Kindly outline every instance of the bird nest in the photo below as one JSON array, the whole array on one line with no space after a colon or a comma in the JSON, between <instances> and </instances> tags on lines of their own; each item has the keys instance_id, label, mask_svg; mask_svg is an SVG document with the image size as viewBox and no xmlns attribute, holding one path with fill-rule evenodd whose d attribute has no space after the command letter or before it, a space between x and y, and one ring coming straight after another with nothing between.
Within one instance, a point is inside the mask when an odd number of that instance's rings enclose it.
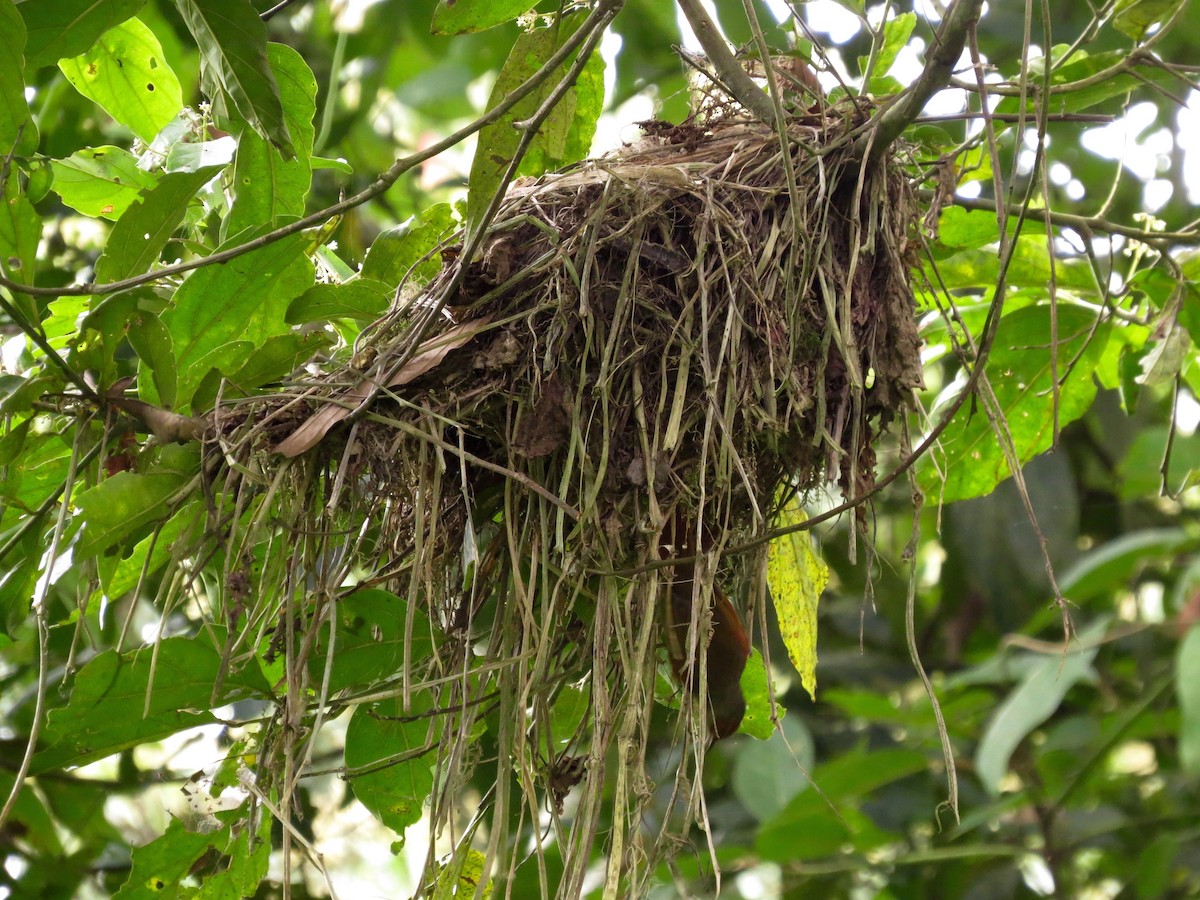
<instances>
[{"instance_id":1,"label":"bird nest","mask_svg":"<svg viewBox=\"0 0 1200 900\"><path fill-rule=\"evenodd\" d=\"M683 706L683 716L658 715L705 743L704 684L680 671L706 667L695 648L707 642L721 585L745 609L764 597L762 551L727 552L768 531L785 499L832 482L851 498L874 485L875 442L922 382L910 273L915 264L919 212L907 178L895 161L868 167L852 155L848 121L817 124L791 123L787 137L744 119L675 126L645 122L643 140L609 157L511 186L473 259L456 246L441 246L442 272L427 285L404 288L393 310L360 337L354 359L313 386L217 416L227 457L262 471L276 452L291 457L288 524L299 534L321 533L342 576L392 590L428 619L435 647L428 659L405 656L404 696L428 684L448 716L443 739L457 746L491 714L495 754L528 776L525 798L560 810L566 792L588 771L574 829L560 833L562 852L590 847L606 768L619 776L617 803L631 812L611 829L612 854L647 861L635 814L656 801L643 767L652 712L664 703ZM659 612L671 587L683 584L692 602L686 649L672 652L677 681L694 689L671 688ZM446 753L439 791L461 786L477 756ZM684 762L673 799L694 817L696 772ZM310 575L327 571L299 541L295 563ZM561 712L568 692L587 711L571 718ZM316 638L302 652L337 655ZM563 880L578 886L588 855ZM328 590L344 596L346 578ZM312 608L314 624L330 611Z\"/></svg>"}]
</instances>

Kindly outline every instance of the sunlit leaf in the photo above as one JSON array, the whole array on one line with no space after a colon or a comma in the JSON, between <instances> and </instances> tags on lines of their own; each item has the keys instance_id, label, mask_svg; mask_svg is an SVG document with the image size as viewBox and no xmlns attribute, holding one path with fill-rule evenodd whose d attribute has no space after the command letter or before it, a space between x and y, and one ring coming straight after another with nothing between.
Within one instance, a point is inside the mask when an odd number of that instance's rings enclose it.
<instances>
[{"instance_id":1,"label":"sunlit leaf","mask_svg":"<svg viewBox=\"0 0 1200 900\"><path fill-rule=\"evenodd\" d=\"M1193 625L1179 644L1176 660L1176 690L1180 706L1180 726L1179 743L1180 761L1184 770L1194 776L1200 774L1200 625Z\"/></svg>"},{"instance_id":2,"label":"sunlit leaf","mask_svg":"<svg viewBox=\"0 0 1200 900\"><path fill-rule=\"evenodd\" d=\"M27 197L21 192L18 172L12 166L0 192L0 269L10 280L19 284L33 284L35 280L38 248L41 238L41 218ZM25 294L14 295L15 306L25 315L27 322L36 322L39 317L37 303Z\"/></svg>"},{"instance_id":3,"label":"sunlit leaf","mask_svg":"<svg viewBox=\"0 0 1200 900\"><path fill-rule=\"evenodd\" d=\"M221 656L207 642L185 637L164 638L158 645L119 654L110 649L96 656L79 671L67 705L50 711L45 732L45 747L33 760L34 773L71 765L81 765L148 741L157 740L184 729L215 721L210 709L239 698L269 694L269 687L255 665L222 674Z\"/></svg>"},{"instance_id":4,"label":"sunlit leaf","mask_svg":"<svg viewBox=\"0 0 1200 900\"><path fill-rule=\"evenodd\" d=\"M512 20L531 9L533 5L527 0L440 0L433 14L431 28L434 33L450 35L481 31Z\"/></svg>"},{"instance_id":5,"label":"sunlit leaf","mask_svg":"<svg viewBox=\"0 0 1200 900\"><path fill-rule=\"evenodd\" d=\"M455 856L450 863L443 866L439 869L435 882L433 900L448 900L467 896L478 897L484 900L493 896L493 886L490 880L485 878L486 854L467 845L464 852ZM482 890L477 892L482 880Z\"/></svg>"},{"instance_id":6,"label":"sunlit leaf","mask_svg":"<svg viewBox=\"0 0 1200 900\"><path fill-rule=\"evenodd\" d=\"M383 283L371 278L357 278L340 284L325 283L313 285L289 305L286 315L287 322L294 324L342 318L348 318L366 322L374 321L387 310L392 298L393 290Z\"/></svg>"},{"instance_id":7,"label":"sunlit leaf","mask_svg":"<svg viewBox=\"0 0 1200 900\"><path fill-rule=\"evenodd\" d=\"M1135 40L1141 40L1150 28L1166 21L1183 5L1184 0L1117 0L1117 11L1112 23L1114 27Z\"/></svg>"},{"instance_id":8,"label":"sunlit leaf","mask_svg":"<svg viewBox=\"0 0 1200 900\"><path fill-rule=\"evenodd\" d=\"M1050 309L1040 305L1018 310L1003 318L988 363L989 379L1018 459L1023 463L1049 447L1054 436L1054 401L1052 386ZM1005 455L989 420L981 409L969 417L964 410L942 435L940 464L944 482L928 456L919 463L919 477L923 488L944 502L986 495L1010 474ZM1111 329L1109 323L1097 323L1092 311L1060 303L1057 310L1059 343L1057 348L1058 420L1062 426L1082 416L1091 405L1097 390L1093 374L1102 361Z\"/></svg>"},{"instance_id":9,"label":"sunlit leaf","mask_svg":"<svg viewBox=\"0 0 1200 900\"><path fill-rule=\"evenodd\" d=\"M37 129L33 122L25 96L24 57L26 34L24 22L11 0L0 0L0 153L6 155L15 148L15 156L31 155L37 147Z\"/></svg>"},{"instance_id":10,"label":"sunlit leaf","mask_svg":"<svg viewBox=\"0 0 1200 900\"><path fill-rule=\"evenodd\" d=\"M180 112L183 104L180 83L163 57L162 48L153 32L135 17L105 32L83 55L59 61L59 68L78 91L102 107L117 121L148 143Z\"/></svg>"},{"instance_id":11,"label":"sunlit leaf","mask_svg":"<svg viewBox=\"0 0 1200 900\"><path fill-rule=\"evenodd\" d=\"M768 559L768 582L784 642L793 664L799 673L805 690L815 699L816 681L817 604L829 578L828 567L815 551L808 531L797 531L775 539L770 545ZM782 511L778 525L785 527L803 522L807 517L796 502Z\"/></svg>"},{"instance_id":12,"label":"sunlit leaf","mask_svg":"<svg viewBox=\"0 0 1200 900\"><path fill-rule=\"evenodd\" d=\"M761 653L753 648L740 678L740 685L746 706L738 731L752 736L760 740L767 740L774 733L775 725L772 719L772 708L770 688ZM776 716L783 717L785 710L779 705L777 697L774 708Z\"/></svg>"},{"instance_id":13,"label":"sunlit leaf","mask_svg":"<svg viewBox=\"0 0 1200 900\"><path fill-rule=\"evenodd\" d=\"M456 224L451 206L446 203L439 203L382 232L375 240L368 251L361 273L363 279L372 279L385 285L390 289L396 288L407 275L415 286L426 283L438 273L442 264L441 254L435 250L443 240L455 230Z\"/></svg>"},{"instance_id":14,"label":"sunlit leaf","mask_svg":"<svg viewBox=\"0 0 1200 900\"><path fill-rule=\"evenodd\" d=\"M245 359L245 350L230 346L233 341L253 347L290 330L283 317L290 302L313 283L313 265L303 252L308 240L302 235L294 235L216 266L203 267L186 279L173 298L173 306L161 316L172 337L178 374L177 405L186 403L211 366L228 373ZM223 355L209 357L219 349Z\"/></svg>"},{"instance_id":15,"label":"sunlit leaf","mask_svg":"<svg viewBox=\"0 0 1200 900\"><path fill-rule=\"evenodd\" d=\"M881 37L871 75L872 80L881 78L889 73L900 51L906 44L916 24L916 13L906 12L889 19L882 27ZM860 66L865 66L866 60L860 60Z\"/></svg>"},{"instance_id":16,"label":"sunlit leaf","mask_svg":"<svg viewBox=\"0 0 1200 900\"><path fill-rule=\"evenodd\" d=\"M54 173L53 189L65 204L88 216L117 220L138 197L141 191L157 183L156 177L138 167L137 160L129 151L113 146L102 146L78 151L67 158L50 160Z\"/></svg>"},{"instance_id":17,"label":"sunlit leaf","mask_svg":"<svg viewBox=\"0 0 1200 900\"><path fill-rule=\"evenodd\" d=\"M105 249L96 266L96 281L113 282L147 271L156 263L165 245L182 222L188 206L193 200L197 191L221 170L218 166L189 173L181 172L164 174L157 184L147 189L127 208L109 234Z\"/></svg>"},{"instance_id":18,"label":"sunlit leaf","mask_svg":"<svg viewBox=\"0 0 1200 900\"><path fill-rule=\"evenodd\" d=\"M467 207L467 225L469 233L476 227L498 189L519 145L520 133L517 124L533 115L552 91L570 63L568 60L558 71L547 73L548 77L535 89L496 121L480 130L477 150L471 166ZM543 68L552 55L564 44L583 20L583 16L575 15L557 21L552 27L538 29L519 36L498 76L488 102L488 108L495 107L510 93ZM594 72L584 87L584 95L577 95L578 87L569 89L559 102L578 106L578 96L583 96L586 113L599 112L594 98L597 91ZM539 165L555 157L556 151L567 152L559 130L539 137L545 150L539 155ZM538 171L522 169L523 174Z\"/></svg>"}]
</instances>

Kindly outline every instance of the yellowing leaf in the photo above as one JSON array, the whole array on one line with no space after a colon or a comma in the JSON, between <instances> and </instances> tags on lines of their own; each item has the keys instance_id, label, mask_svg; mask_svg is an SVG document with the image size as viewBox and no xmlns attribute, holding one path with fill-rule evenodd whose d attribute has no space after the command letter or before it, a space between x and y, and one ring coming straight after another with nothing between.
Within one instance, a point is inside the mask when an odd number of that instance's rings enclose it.
<instances>
[{"instance_id":1,"label":"yellowing leaf","mask_svg":"<svg viewBox=\"0 0 1200 900\"><path fill-rule=\"evenodd\" d=\"M798 531L778 538L770 544L768 559L768 581L784 642L792 662L799 673L803 687L815 701L816 673L817 604L829 578L828 567L814 550L808 531ZM781 526L797 525L807 517L797 503L793 503L783 510L779 522Z\"/></svg>"}]
</instances>

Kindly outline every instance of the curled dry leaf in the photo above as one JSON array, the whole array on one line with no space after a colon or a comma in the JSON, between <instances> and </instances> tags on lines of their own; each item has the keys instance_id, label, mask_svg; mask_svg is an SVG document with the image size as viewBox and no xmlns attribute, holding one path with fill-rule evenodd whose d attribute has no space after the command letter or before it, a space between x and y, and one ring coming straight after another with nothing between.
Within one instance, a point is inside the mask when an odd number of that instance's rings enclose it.
<instances>
[{"instance_id":1,"label":"curled dry leaf","mask_svg":"<svg viewBox=\"0 0 1200 900\"><path fill-rule=\"evenodd\" d=\"M374 382L368 379L358 383L355 387L332 398L275 447L274 451L290 458L300 455L319 443L332 427L347 418L369 395ZM393 388L407 384L436 367L450 351L463 346L488 325L491 317L484 317L455 326L421 343L417 351L387 382L385 387Z\"/></svg>"}]
</instances>

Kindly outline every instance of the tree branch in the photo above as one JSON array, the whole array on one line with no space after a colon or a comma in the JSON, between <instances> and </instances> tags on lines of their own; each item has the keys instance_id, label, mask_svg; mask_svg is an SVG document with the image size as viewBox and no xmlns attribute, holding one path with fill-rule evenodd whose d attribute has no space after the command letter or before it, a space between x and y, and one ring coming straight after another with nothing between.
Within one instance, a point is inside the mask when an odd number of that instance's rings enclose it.
<instances>
[{"instance_id":1,"label":"tree branch","mask_svg":"<svg viewBox=\"0 0 1200 900\"><path fill-rule=\"evenodd\" d=\"M597 22L610 16L615 4L610 0L600 4L580 27L543 66L495 107L451 135L425 149L397 161L366 188L356 194L326 208L239 245L204 257L165 267L125 279L103 284L90 283L65 287L48 288L18 283L0 273L0 286L14 292L50 298L112 294L211 265L222 263L312 227L318 226L384 193L404 174L429 159L460 143L467 137L501 118L514 106L536 89L574 53L593 31Z\"/></svg>"},{"instance_id":2,"label":"tree branch","mask_svg":"<svg viewBox=\"0 0 1200 900\"><path fill-rule=\"evenodd\" d=\"M877 162L904 130L915 121L930 98L950 82L953 70L964 49L967 32L978 20L983 0L956 0L944 19L934 39L934 45L927 57L926 64L917 81L877 116L875 126L855 142L855 154L866 158L868 163Z\"/></svg>"},{"instance_id":3,"label":"tree branch","mask_svg":"<svg viewBox=\"0 0 1200 900\"><path fill-rule=\"evenodd\" d=\"M725 85L737 100L756 117L768 125L776 124L776 112L771 100L758 86L734 56L719 29L698 0L678 0L679 6L711 63Z\"/></svg>"},{"instance_id":4,"label":"tree branch","mask_svg":"<svg viewBox=\"0 0 1200 900\"><path fill-rule=\"evenodd\" d=\"M1050 211L1045 215L1053 224L1074 229L1085 235L1090 232L1119 235L1154 246L1166 244L1200 245L1200 231L1184 231L1156 232L1109 221L1103 218ZM965 209L995 212L997 208L994 200L982 198L966 198L955 195L951 200L954 205ZM923 190L918 193L921 200L931 200L934 192ZM1005 204L1010 215L1019 211L1019 204Z\"/></svg>"}]
</instances>

